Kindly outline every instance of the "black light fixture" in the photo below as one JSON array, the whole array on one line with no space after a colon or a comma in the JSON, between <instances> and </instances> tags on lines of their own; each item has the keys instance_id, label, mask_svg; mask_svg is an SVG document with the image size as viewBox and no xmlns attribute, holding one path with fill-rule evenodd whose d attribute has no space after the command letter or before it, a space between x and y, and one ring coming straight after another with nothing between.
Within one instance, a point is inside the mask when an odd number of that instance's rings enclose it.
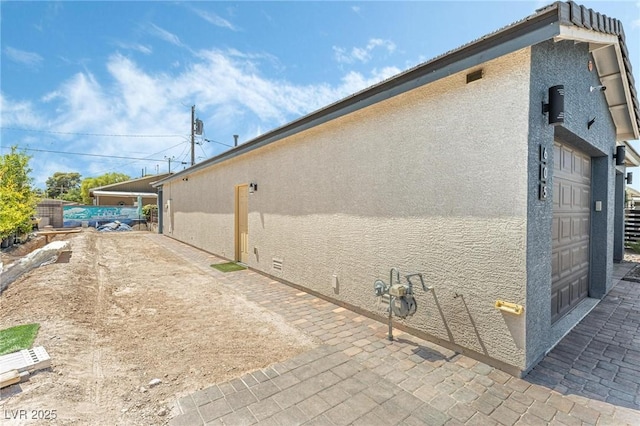
<instances>
[{"instance_id":1,"label":"black light fixture","mask_svg":"<svg viewBox=\"0 0 640 426\"><path fill-rule=\"evenodd\" d=\"M542 114L549 113L549 125L559 125L564 123L564 103L565 91L563 85L555 85L557 86L550 87L548 91L548 96L549 102L545 104L542 100Z\"/></svg>"},{"instance_id":2,"label":"black light fixture","mask_svg":"<svg viewBox=\"0 0 640 426\"><path fill-rule=\"evenodd\" d=\"M633 180L633 174L632 172L628 172L625 179L628 185L632 184Z\"/></svg>"},{"instance_id":3,"label":"black light fixture","mask_svg":"<svg viewBox=\"0 0 640 426\"><path fill-rule=\"evenodd\" d=\"M626 157L626 147L623 145L621 145L616 147L616 149L615 153L612 157L616 160L615 163L617 165L624 165L625 155Z\"/></svg>"},{"instance_id":4,"label":"black light fixture","mask_svg":"<svg viewBox=\"0 0 640 426\"><path fill-rule=\"evenodd\" d=\"M258 187L258 184L255 182L251 182L249 185L249 193L251 193L251 194L257 191Z\"/></svg>"}]
</instances>

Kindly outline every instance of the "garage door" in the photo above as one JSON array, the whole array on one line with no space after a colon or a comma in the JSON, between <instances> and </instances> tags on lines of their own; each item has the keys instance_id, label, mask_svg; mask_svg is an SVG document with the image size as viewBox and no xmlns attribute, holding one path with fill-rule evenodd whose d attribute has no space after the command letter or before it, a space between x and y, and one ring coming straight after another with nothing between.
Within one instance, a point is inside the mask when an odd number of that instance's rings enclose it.
<instances>
[{"instance_id":1,"label":"garage door","mask_svg":"<svg viewBox=\"0 0 640 426\"><path fill-rule=\"evenodd\" d=\"M591 161L589 156L569 146L555 142L554 148L553 221L551 317L553 323L567 313L588 295L589 275L590 196L591 180Z\"/></svg>"}]
</instances>

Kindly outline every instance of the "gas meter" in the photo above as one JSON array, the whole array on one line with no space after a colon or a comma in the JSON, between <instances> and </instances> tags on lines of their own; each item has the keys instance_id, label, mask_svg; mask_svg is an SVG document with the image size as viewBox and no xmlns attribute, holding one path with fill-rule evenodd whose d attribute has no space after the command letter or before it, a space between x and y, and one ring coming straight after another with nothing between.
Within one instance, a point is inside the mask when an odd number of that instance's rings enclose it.
<instances>
[{"instance_id":1,"label":"gas meter","mask_svg":"<svg viewBox=\"0 0 640 426\"><path fill-rule=\"evenodd\" d=\"M413 284L410 278L417 277L420 279L421 285L424 291L428 291L433 288L426 286L421 273L410 274L405 276L406 283L401 283L399 270L395 267L390 270L390 282L388 285L379 279L374 282L374 291L377 297L387 294L389 298L389 305L388 309L389 315L389 340L393 340L392 331L392 314L403 319L414 315L417 310L417 303L413 295ZM394 274L396 279L394 285Z\"/></svg>"}]
</instances>

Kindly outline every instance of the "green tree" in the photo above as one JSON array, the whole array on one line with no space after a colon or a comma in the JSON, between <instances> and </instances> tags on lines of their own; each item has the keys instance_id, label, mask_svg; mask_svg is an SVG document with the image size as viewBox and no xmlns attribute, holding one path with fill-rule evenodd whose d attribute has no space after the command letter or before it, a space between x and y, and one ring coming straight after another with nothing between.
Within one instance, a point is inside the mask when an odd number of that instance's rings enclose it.
<instances>
[{"instance_id":1,"label":"green tree","mask_svg":"<svg viewBox=\"0 0 640 426\"><path fill-rule=\"evenodd\" d=\"M80 186L80 191L83 204L91 204L92 202L91 198L89 193L91 189L107 185L126 181L131 179L127 174L115 173L107 173L97 177L91 177L83 179Z\"/></svg>"},{"instance_id":2,"label":"green tree","mask_svg":"<svg viewBox=\"0 0 640 426\"><path fill-rule=\"evenodd\" d=\"M68 199L63 197L75 189L80 190L81 178L80 173L72 172L56 172L46 180L46 193L47 197L51 198ZM79 197L79 190L77 194Z\"/></svg>"},{"instance_id":3,"label":"green tree","mask_svg":"<svg viewBox=\"0 0 640 426\"><path fill-rule=\"evenodd\" d=\"M30 156L18 151L14 145L9 153L0 157L0 238L5 238L15 232L27 232L31 230L31 216L35 214L35 208L37 204L37 198L31 186L31 179L29 175L31 171L29 164Z\"/></svg>"},{"instance_id":4,"label":"green tree","mask_svg":"<svg viewBox=\"0 0 640 426\"><path fill-rule=\"evenodd\" d=\"M70 201L80 203L82 203L82 197L80 189L80 185L79 184L77 188L73 188L67 192L59 196L58 198L66 201Z\"/></svg>"}]
</instances>

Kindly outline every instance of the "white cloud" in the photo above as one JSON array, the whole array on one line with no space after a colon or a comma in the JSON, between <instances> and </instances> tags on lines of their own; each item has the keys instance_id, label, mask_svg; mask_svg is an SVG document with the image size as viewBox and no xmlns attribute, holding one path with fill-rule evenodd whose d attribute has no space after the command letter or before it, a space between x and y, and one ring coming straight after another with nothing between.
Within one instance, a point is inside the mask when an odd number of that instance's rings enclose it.
<instances>
[{"instance_id":1,"label":"white cloud","mask_svg":"<svg viewBox=\"0 0 640 426\"><path fill-rule=\"evenodd\" d=\"M30 52L22 50L8 46L3 50L8 58L13 61L27 66L31 68L37 68L41 64L43 60L42 56L34 52Z\"/></svg>"},{"instance_id":2,"label":"white cloud","mask_svg":"<svg viewBox=\"0 0 640 426\"><path fill-rule=\"evenodd\" d=\"M15 127L19 128L28 127L38 127L42 122L41 120L34 111L34 108L32 103L28 101L16 101L6 98L4 94L0 93L0 110L3 114L0 114L0 125L3 127Z\"/></svg>"},{"instance_id":3,"label":"white cloud","mask_svg":"<svg viewBox=\"0 0 640 426\"><path fill-rule=\"evenodd\" d=\"M183 46L183 44L180 40L178 36L152 23L148 23L147 30L150 35L157 37L165 41L178 46Z\"/></svg>"},{"instance_id":4,"label":"white cloud","mask_svg":"<svg viewBox=\"0 0 640 426\"><path fill-rule=\"evenodd\" d=\"M138 43L129 43L118 41L117 41L113 44L122 49L131 50L137 51L146 55L150 55L153 51L151 47L149 46Z\"/></svg>"},{"instance_id":5,"label":"white cloud","mask_svg":"<svg viewBox=\"0 0 640 426\"><path fill-rule=\"evenodd\" d=\"M232 23L212 12L208 12L203 10L194 8L193 11L206 21L214 25L222 28L226 28L235 31L239 31Z\"/></svg>"},{"instance_id":6,"label":"white cloud","mask_svg":"<svg viewBox=\"0 0 640 426\"><path fill-rule=\"evenodd\" d=\"M241 134L240 141L250 140L266 129L275 128L374 84L400 71L394 67L375 70L367 74L349 72L335 85L323 83L302 85L266 76L262 69L276 59L267 54L242 52L235 50L202 50L188 63L184 63L178 68L168 68L163 72L152 72L143 68L133 60L120 54L112 54L105 65L110 77L100 80L88 71L77 73L35 102L13 102L1 97L2 125L76 134L44 134L42 139L51 144L48 149L63 151L138 157L146 157L135 152L160 153L151 158L159 159L160 171L166 171L167 163L161 160L165 155L188 161L188 137L191 105L196 105L196 115L205 122L206 138L232 144L232 134ZM155 163L82 157L62 157L58 166L67 170L76 170L86 176L96 175L109 171L123 171L136 176L143 166L155 171ZM32 169L51 172L46 154L34 155ZM93 136L88 134L139 135L180 135L170 138L130 138ZM226 149L218 144L205 144L196 153L200 157L204 148L209 156ZM49 176L38 172L38 180Z\"/></svg>"},{"instance_id":7,"label":"white cloud","mask_svg":"<svg viewBox=\"0 0 640 426\"><path fill-rule=\"evenodd\" d=\"M379 48L385 49L389 53L393 53L397 47L392 41L375 38L374 39L370 39L366 46L362 47L354 47L349 51L342 47L335 46L333 47L335 59L341 63L353 63L357 61L365 63L372 59L374 49Z\"/></svg>"}]
</instances>

